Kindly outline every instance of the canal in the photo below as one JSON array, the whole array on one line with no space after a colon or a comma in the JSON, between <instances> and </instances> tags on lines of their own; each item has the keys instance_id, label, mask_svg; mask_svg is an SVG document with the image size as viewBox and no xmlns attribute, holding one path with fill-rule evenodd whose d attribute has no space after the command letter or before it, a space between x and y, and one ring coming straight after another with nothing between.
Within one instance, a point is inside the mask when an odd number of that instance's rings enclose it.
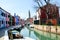
<instances>
[{"instance_id":1,"label":"canal","mask_svg":"<svg viewBox=\"0 0 60 40\"><path fill-rule=\"evenodd\" d=\"M60 40L60 35L50 33L46 32L40 31L33 29L29 28L29 25L28 27L24 27L21 31L20 34L24 36L24 37L28 37L32 38L36 40Z\"/></svg>"}]
</instances>

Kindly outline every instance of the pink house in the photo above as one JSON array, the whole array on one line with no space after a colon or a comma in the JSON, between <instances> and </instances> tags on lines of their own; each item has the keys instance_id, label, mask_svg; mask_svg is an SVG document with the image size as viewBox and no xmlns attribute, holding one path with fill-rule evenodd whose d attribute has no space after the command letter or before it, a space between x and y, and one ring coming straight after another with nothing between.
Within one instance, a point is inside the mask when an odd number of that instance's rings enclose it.
<instances>
[{"instance_id":1,"label":"pink house","mask_svg":"<svg viewBox=\"0 0 60 40\"><path fill-rule=\"evenodd\" d=\"M6 27L9 27L9 22L8 24L9 20L8 15L10 14L6 13Z\"/></svg>"}]
</instances>

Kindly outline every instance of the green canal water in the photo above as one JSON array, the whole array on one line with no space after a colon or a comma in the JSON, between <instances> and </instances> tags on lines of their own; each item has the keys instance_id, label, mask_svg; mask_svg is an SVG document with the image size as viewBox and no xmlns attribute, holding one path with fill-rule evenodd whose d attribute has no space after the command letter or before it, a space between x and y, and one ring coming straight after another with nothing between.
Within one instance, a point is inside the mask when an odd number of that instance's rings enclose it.
<instances>
[{"instance_id":1,"label":"green canal water","mask_svg":"<svg viewBox=\"0 0 60 40\"><path fill-rule=\"evenodd\" d=\"M39 32L35 31L34 29L32 30L29 28L26 27L22 29L20 33L22 35L25 37L29 37L34 39L37 40L60 40L60 35L49 33L41 31Z\"/></svg>"}]
</instances>

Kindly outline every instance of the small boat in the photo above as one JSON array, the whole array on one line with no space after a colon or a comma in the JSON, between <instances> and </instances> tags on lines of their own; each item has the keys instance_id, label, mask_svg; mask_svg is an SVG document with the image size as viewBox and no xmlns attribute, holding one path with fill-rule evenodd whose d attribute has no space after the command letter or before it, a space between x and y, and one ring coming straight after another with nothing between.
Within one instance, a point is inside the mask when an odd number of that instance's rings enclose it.
<instances>
[{"instance_id":1,"label":"small boat","mask_svg":"<svg viewBox=\"0 0 60 40\"><path fill-rule=\"evenodd\" d=\"M31 28L35 28L34 27L31 23L29 27Z\"/></svg>"},{"instance_id":2,"label":"small boat","mask_svg":"<svg viewBox=\"0 0 60 40\"><path fill-rule=\"evenodd\" d=\"M7 31L6 29L5 33L4 40L35 40L29 37L22 37L24 36L20 34L19 31L12 29L11 29Z\"/></svg>"}]
</instances>

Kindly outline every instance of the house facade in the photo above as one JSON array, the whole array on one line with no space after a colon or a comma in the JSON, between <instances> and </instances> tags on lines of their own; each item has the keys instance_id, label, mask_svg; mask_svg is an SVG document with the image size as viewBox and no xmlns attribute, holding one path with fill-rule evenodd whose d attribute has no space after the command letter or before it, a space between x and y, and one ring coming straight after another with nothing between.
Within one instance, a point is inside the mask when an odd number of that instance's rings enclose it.
<instances>
[{"instance_id":1,"label":"house facade","mask_svg":"<svg viewBox=\"0 0 60 40\"><path fill-rule=\"evenodd\" d=\"M15 20L15 24L18 25L20 24L20 17L18 15L14 14Z\"/></svg>"},{"instance_id":2,"label":"house facade","mask_svg":"<svg viewBox=\"0 0 60 40\"><path fill-rule=\"evenodd\" d=\"M5 14L2 8L0 8L0 28L6 27L6 19Z\"/></svg>"},{"instance_id":3,"label":"house facade","mask_svg":"<svg viewBox=\"0 0 60 40\"><path fill-rule=\"evenodd\" d=\"M15 26L16 24L16 20L14 16L12 16L12 25Z\"/></svg>"},{"instance_id":4,"label":"house facade","mask_svg":"<svg viewBox=\"0 0 60 40\"><path fill-rule=\"evenodd\" d=\"M58 6L50 4L49 5L45 5L41 7L38 11L39 16L41 24L44 24L42 23L46 24L46 21L48 24L48 20L47 22L48 18L50 20L52 20L52 23L55 18L58 23L59 14L59 10ZM40 9L40 14L39 12Z\"/></svg>"},{"instance_id":5,"label":"house facade","mask_svg":"<svg viewBox=\"0 0 60 40\"><path fill-rule=\"evenodd\" d=\"M16 15L12 16L11 14L0 7L0 28L13 26L16 25L20 25L20 17Z\"/></svg>"},{"instance_id":6,"label":"house facade","mask_svg":"<svg viewBox=\"0 0 60 40\"><path fill-rule=\"evenodd\" d=\"M7 11L6 16L6 27L7 27L11 26L9 24L9 20L10 22L8 15L9 17L9 13Z\"/></svg>"}]
</instances>

